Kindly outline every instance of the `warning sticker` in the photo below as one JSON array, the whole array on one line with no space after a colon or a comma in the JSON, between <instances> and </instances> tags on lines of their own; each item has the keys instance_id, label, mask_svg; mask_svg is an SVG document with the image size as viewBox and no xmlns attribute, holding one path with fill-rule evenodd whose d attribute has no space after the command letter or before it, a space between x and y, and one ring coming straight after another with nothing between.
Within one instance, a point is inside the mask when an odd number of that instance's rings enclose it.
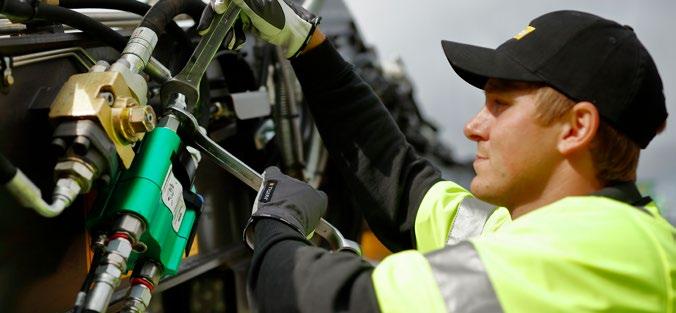
<instances>
[{"instance_id":1,"label":"warning sticker","mask_svg":"<svg viewBox=\"0 0 676 313\"><path fill-rule=\"evenodd\" d=\"M172 214L172 226L175 232L178 232L185 214L186 208L185 202L183 198L183 189L179 181L175 177L172 172L172 167L170 167L162 187L162 200L165 206L167 206Z\"/></svg>"}]
</instances>

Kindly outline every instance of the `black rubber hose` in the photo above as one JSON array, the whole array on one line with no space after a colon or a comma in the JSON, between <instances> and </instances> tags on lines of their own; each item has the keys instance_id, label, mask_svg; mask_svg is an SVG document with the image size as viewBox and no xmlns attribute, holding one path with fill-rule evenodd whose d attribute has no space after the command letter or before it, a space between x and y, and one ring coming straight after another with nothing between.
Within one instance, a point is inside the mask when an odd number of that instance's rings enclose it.
<instances>
[{"instance_id":1,"label":"black rubber hose","mask_svg":"<svg viewBox=\"0 0 676 313\"><path fill-rule=\"evenodd\" d=\"M4 0L0 0L0 11L4 15L11 20L15 22L24 22L33 18L35 12L35 8L33 3L29 1Z\"/></svg>"},{"instance_id":2,"label":"black rubber hose","mask_svg":"<svg viewBox=\"0 0 676 313\"><path fill-rule=\"evenodd\" d=\"M151 6L136 0L60 0L59 6L66 8L72 9L91 8L110 9L128 12L143 16L150 10ZM190 45L189 39L184 31L172 20L166 25L168 34L176 37L181 44Z\"/></svg>"},{"instance_id":3,"label":"black rubber hose","mask_svg":"<svg viewBox=\"0 0 676 313\"><path fill-rule=\"evenodd\" d=\"M147 27L159 34L164 33L166 25L173 21L173 18L179 14L186 13L197 23L198 22L205 4L198 0L160 0L148 11L141 22L140 27Z\"/></svg>"},{"instance_id":4,"label":"black rubber hose","mask_svg":"<svg viewBox=\"0 0 676 313\"><path fill-rule=\"evenodd\" d=\"M91 8L110 9L128 12L143 16L149 10L151 6L147 4L134 0L59 0L59 6L72 9Z\"/></svg>"},{"instance_id":5,"label":"black rubber hose","mask_svg":"<svg viewBox=\"0 0 676 313\"><path fill-rule=\"evenodd\" d=\"M62 7L39 3L35 16L35 18L43 19L67 25L80 30L91 35L93 38L97 38L121 52L126 47L127 39L112 29L97 21L81 13Z\"/></svg>"},{"instance_id":6,"label":"black rubber hose","mask_svg":"<svg viewBox=\"0 0 676 313\"><path fill-rule=\"evenodd\" d=\"M17 169L4 155L0 154L0 185L4 185L7 183L16 175Z\"/></svg>"}]
</instances>

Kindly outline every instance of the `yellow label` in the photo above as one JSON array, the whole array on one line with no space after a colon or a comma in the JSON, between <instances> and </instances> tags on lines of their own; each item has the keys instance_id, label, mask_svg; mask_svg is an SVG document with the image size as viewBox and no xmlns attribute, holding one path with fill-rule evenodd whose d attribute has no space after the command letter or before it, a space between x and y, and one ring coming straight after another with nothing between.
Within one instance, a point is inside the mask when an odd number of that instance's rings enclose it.
<instances>
[{"instance_id":1,"label":"yellow label","mask_svg":"<svg viewBox=\"0 0 676 313\"><path fill-rule=\"evenodd\" d=\"M535 30L535 28L529 25L524 29L513 37L514 39L519 40L521 39L530 33Z\"/></svg>"}]
</instances>

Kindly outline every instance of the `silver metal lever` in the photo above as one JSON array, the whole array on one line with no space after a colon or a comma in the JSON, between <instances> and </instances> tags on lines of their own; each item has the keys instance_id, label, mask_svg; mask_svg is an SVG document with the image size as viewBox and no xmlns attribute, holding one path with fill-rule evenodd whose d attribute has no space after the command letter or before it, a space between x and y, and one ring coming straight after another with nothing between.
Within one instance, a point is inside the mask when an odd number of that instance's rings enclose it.
<instances>
[{"instance_id":1,"label":"silver metal lever","mask_svg":"<svg viewBox=\"0 0 676 313\"><path fill-rule=\"evenodd\" d=\"M179 92L186 97L186 102L190 105L195 104L199 97L199 88L200 82L208 66L216 54L227 34L233 27L238 17L241 10L237 5L231 3L223 14L215 14L209 26L210 31L202 37L189 60L180 72L162 86L161 93L162 103L169 103L172 96Z\"/></svg>"}]
</instances>

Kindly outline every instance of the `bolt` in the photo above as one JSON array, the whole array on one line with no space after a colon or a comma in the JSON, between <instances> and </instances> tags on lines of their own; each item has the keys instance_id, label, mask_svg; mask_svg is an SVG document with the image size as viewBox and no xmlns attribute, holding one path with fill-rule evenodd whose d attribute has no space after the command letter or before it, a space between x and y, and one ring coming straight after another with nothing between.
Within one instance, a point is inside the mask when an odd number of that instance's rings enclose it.
<instances>
[{"instance_id":1,"label":"bolt","mask_svg":"<svg viewBox=\"0 0 676 313\"><path fill-rule=\"evenodd\" d=\"M155 115L154 111L151 106L136 106L128 109L129 113L128 123L132 130L136 133L142 133L149 132L153 130L155 126Z\"/></svg>"},{"instance_id":2,"label":"bolt","mask_svg":"<svg viewBox=\"0 0 676 313\"><path fill-rule=\"evenodd\" d=\"M110 92L103 91L98 94L98 97L102 98L105 100L108 105L112 105L114 103L115 99L114 95Z\"/></svg>"}]
</instances>

